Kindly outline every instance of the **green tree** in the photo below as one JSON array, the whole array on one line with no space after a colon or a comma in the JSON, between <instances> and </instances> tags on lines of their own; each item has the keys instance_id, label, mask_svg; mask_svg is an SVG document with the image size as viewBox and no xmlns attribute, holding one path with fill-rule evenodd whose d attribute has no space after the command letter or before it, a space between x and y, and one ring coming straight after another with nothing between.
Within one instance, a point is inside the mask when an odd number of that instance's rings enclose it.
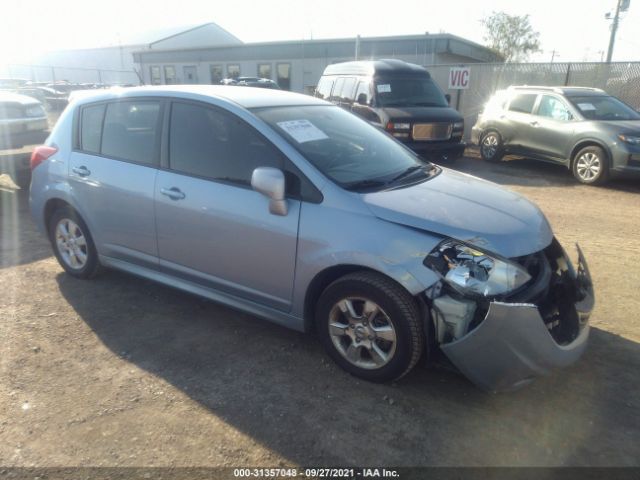
<instances>
[{"instance_id":1,"label":"green tree","mask_svg":"<svg viewBox=\"0 0 640 480\"><path fill-rule=\"evenodd\" d=\"M487 42L488 46L499 53L505 58L505 62L517 62L526 61L531 54L541 51L540 49L539 32L535 31L532 26L529 19L529 15L520 16L516 15L512 15L502 12L492 12L492 14L480 20L485 30L484 40Z\"/></svg>"}]
</instances>

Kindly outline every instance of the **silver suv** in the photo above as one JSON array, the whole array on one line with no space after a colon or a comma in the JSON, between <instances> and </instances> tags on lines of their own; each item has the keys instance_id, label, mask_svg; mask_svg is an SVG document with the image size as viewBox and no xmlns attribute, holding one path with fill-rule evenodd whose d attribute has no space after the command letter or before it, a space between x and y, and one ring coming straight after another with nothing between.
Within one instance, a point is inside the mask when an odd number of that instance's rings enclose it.
<instances>
[{"instance_id":1,"label":"silver suv","mask_svg":"<svg viewBox=\"0 0 640 480\"><path fill-rule=\"evenodd\" d=\"M505 154L515 154L563 165L570 169L577 180L586 184L603 184L612 176L640 177L640 114L618 99L598 89L578 87L511 87L506 90L498 91L488 103L472 130L472 142L480 145L480 152L483 159L490 162L500 161Z\"/></svg>"},{"instance_id":2,"label":"silver suv","mask_svg":"<svg viewBox=\"0 0 640 480\"><path fill-rule=\"evenodd\" d=\"M428 359L439 349L474 383L491 390L515 388L552 368L574 362L586 347L594 292L582 254L575 270L539 209L519 195L487 182L427 163L391 137L339 107L309 96L247 87L201 86L134 88L79 98L65 110L45 146L37 148L32 157L33 177L30 193L33 218L50 240L59 263L71 276L91 278L103 267L116 268L194 293L300 331L316 331L331 357L348 372L371 381L388 381L406 375L424 354Z\"/></svg>"}]
</instances>

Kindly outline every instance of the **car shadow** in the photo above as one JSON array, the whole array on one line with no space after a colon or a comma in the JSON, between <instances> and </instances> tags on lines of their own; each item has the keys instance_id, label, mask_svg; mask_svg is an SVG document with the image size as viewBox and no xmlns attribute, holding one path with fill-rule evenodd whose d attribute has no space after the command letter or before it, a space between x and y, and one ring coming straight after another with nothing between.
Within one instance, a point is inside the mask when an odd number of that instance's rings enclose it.
<instances>
[{"instance_id":1,"label":"car shadow","mask_svg":"<svg viewBox=\"0 0 640 480\"><path fill-rule=\"evenodd\" d=\"M29 194L28 189L19 189L12 183L7 182L5 178L0 180L0 269L13 266L28 264L52 256L51 246L44 236L40 234L30 215L29 208Z\"/></svg>"},{"instance_id":2,"label":"car shadow","mask_svg":"<svg viewBox=\"0 0 640 480\"><path fill-rule=\"evenodd\" d=\"M639 398L629 393L640 391L640 344L594 327L590 347L578 364L555 373L519 391L507 394L490 394L482 392L457 373L442 369L420 366L396 384L375 384L355 379L330 362L313 336L295 332L182 292L118 272L109 271L88 283L61 273L56 278L61 294L112 354L168 382L223 421L294 463L310 465L625 465L637 465L637 446L640 442Z\"/></svg>"},{"instance_id":3,"label":"car shadow","mask_svg":"<svg viewBox=\"0 0 640 480\"><path fill-rule=\"evenodd\" d=\"M528 186L534 187L555 186L560 186L564 188L581 188L585 189L600 188L635 193L640 193L640 181L636 179L616 178L611 180L603 186L593 186L583 185L574 179L570 171L562 165L539 161L527 158L507 155L502 162L492 163L486 162L481 159L478 150L473 148L467 148L464 157L452 162L441 164L443 166L466 173L503 185Z\"/></svg>"}]
</instances>

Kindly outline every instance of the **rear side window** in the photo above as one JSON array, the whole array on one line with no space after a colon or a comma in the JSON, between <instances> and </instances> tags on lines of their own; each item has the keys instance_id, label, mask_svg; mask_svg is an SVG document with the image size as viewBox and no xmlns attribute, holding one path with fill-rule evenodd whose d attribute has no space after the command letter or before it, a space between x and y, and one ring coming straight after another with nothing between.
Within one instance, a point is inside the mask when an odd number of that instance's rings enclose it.
<instances>
[{"instance_id":1,"label":"rear side window","mask_svg":"<svg viewBox=\"0 0 640 480\"><path fill-rule=\"evenodd\" d=\"M332 78L326 77L322 77L319 82L316 88L316 92L315 96L322 99L328 99L331 93L331 91L334 82Z\"/></svg>"},{"instance_id":2,"label":"rear side window","mask_svg":"<svg viewBox=\"0 0 640 480\"><path fill-rule=\"evenodd\" d=\"M335 86L334 85L333 91L330 97L331 101L340 101L340 97L345 80L345 78L344 77L340 77L336 79Z\"/></svg>"},{"instance_id":3,"label":"rear side window","mask_svg":"<svg viewBox=\"0 0 640 480\"><path fill-rule=\"evenodd\" d=\"M512 98L509 106L509 110L511 111L523 113L531 113L536 100L537 94L518 94Z\"/></svg>"},{"instance_id":4,"label":"rear side window","mask_svg":"<svg viewBox=\"0 0 640 480\"><path fill-rule=\"evenodd\" d=\"M352 77L345 78L340 94L339 95L342 101L348 102L353 100L353 96L355 85L356 79Z\"/></svg>"},{"instance_id":5,"label":"rear side window","mask_svg":"<svg viewBox=\"0 0 640 480\"><path fill-rule=\"evenodd\" d=\"M169 164L171 169L188 174L249 186L253 170L258 167L273 167L283 169L284 160L281 155L254 129L232 114L210 107L184 103L173 103L171 110L169 142Z\"/></svg>"},{"instance_id":6,"label":"rear side window","mask_svg":"<svg viewBox=\"0 0 640 480\"><path fill-rule=\"evenodd\" d=\"M81 137L80 146L83 151L95 153L100 153L100 148L102 131L102 127L105 109L105 104L98 105L88 106L82 109L81 118Z\"/></svg>"},{"instance_id":7,"label":"rear side window","mask_svg":"<svg viewBox=\"0 0 640 480\"><path fill-rule=\"evenodd\" d=\"M101 151L103 155L144 164L153 164L157 155L156 148L159 129L160 103L156 101L148 101L124 101L108 104L105 116L102 136Z\"/></svg>"}]
</instances>

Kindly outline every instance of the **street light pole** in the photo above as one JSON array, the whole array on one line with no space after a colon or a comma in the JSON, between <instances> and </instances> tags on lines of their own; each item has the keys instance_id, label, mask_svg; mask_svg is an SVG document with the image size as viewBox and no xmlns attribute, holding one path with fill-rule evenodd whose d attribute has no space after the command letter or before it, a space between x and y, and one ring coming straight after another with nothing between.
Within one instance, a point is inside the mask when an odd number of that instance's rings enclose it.
<instances>
[{"instance_id":1,"label":"street light pole","mask_svg":"<svg viewBox=\"0 0 640 480\"><path fill-rule=\"evenodd\" d=\"M616 9L611 28L611 32L606 62L610 63L612 59L613 51L615 42L615 38L618 28L620 11L623 0L617 0Z\"/></svg>"}]
</instances>

